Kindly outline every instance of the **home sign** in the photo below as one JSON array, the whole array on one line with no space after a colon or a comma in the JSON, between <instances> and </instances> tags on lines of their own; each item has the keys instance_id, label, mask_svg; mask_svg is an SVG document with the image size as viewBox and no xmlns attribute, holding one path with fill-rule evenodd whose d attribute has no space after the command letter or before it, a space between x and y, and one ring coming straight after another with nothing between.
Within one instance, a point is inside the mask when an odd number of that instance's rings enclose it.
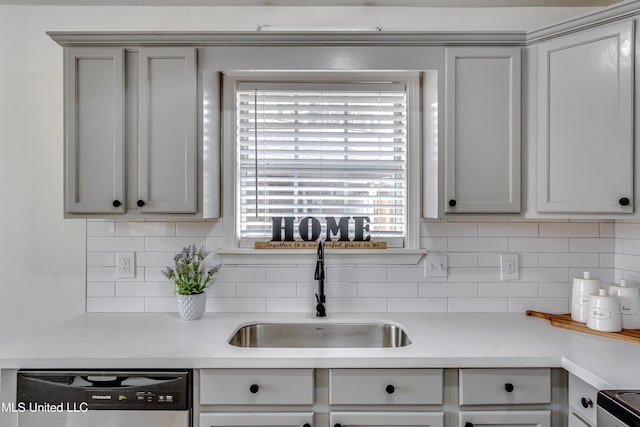
<instances>
[{"instance_id":1,"label":"home sign","mask_svg":"<svg viewBox=\"0 0 640 427\"><path fill-rule=\"evenodd\" d=\"M357 249L386 249L386 242L371 242L371 236L367 234L370 230L370 218L366 216L342 217L324 217L326 234L322 236L322 224L320 219L310 216L305 217L296 225L296 217L287 217L277 216L272 218L272 239L268 242L255 242L255 249L303 249L314 248L318 239L323 238L326 248ZM349 235L350 229L354 231L353 237Z\"/></svg>"}]
</instances>

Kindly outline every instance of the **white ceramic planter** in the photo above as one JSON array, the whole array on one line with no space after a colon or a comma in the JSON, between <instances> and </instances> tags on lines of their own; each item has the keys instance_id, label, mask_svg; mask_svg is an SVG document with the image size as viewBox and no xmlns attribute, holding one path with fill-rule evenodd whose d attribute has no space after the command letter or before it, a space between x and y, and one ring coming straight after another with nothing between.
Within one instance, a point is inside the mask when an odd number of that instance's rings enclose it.
<instances>
[{"instance_id":1,"label":"white ceramic planter","mask_svg":"<svg viewBox=\"0 0 640 427\"><path fill-rule=\"evenodd\" d=\"M183 295L177 294L177 304L178 312L183 320L196 320L201 318L206 308L206 292L201 292L203 293L192 295Z\"/></svg>"}]
</instances>

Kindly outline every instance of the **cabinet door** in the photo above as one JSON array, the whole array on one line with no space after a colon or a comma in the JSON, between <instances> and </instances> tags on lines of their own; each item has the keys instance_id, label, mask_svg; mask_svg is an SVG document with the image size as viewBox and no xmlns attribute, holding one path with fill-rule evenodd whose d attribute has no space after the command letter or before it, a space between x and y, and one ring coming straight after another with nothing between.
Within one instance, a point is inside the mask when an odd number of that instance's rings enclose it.
<instances>
[{"instance_id":1,"label":"cabinet door","mask_svg":"<svg viewBox=\"0 0 640 427\"><path fill-rule=\"evenodd\" d=\"M138 207L142 213L193 213L197 211L196 191L197 161L196 118L196 50L191 47L155 47L139 49L139 126Z\"/></svg>"},{"instance_id":2,"label":"cabinet door","mask_svg":"<svg viewBox=\"0 0 640 427\"><path fill-rule=\"evenodd\" d=\"M444 412L331 412L330 417L330 426L335 427L354 427L358 426L375 427L398 427L402 426L421 427L443 427L444 421Z\"/></svg>"},{"instance_id":3,"label":"cabinet door","mask_svg":"<svg viewBox=\"0 0 640 427\"><path fill-rule=\"evenodd\" d=\"M78 214L111 213L123 213L125 209L124 144L124 50L107 48L65 48L65 209L67 213Z\"/></svg>"},{"instance_id":4,"label":"cabinet door","mask_svg":"<svg viewBox=\"0 0 640 427\"><path fill-rule=\"evenodd\" d=\"M583 31L538 45L538 134L537 161L538 211L552 213L632 213L634 200L633 175L633 65L634 55L633 20Z\"/></svg>"},{"instance_id":5,"label":"cabinet door","mask_svg":"<svg viewBox=\"0 0 640 427\"><path fill-rule=\"evenodd\" d=\"M281 427L313 427L313 413L309 412L281 413L246 413L200 413L200 427L260 427L264 426Z\"/></svg>"},{"instance_id":6,"label":"cabinet door","mask_svg":"<svg viewBox=\"0 0 640 427\"><path fill-rule=\"evenodd\" d=\"M517 47L467 47L463 48L446 48L446 103L445 213L520 213L521 186L520 182L521 144L521 49Z\"/></svg>"},{"instance_id":7,"label":"cabinet door","mask_svg":"<svg viewBox=\"0 0 640 427\"><path fill-rule=\"evenodd\" d=\"M540 410L532 411L459 411L459 427L482 427L486 426L505 427L551 427L550 419L551 415L550 411Z\"/></svg>"}]
</instances>

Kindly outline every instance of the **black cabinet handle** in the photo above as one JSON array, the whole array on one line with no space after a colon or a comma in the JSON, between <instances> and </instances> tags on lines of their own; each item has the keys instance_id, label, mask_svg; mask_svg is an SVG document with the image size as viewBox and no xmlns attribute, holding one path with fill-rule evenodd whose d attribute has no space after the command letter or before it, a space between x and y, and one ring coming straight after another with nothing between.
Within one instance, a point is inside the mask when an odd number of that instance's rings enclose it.
<instances>
[{"instance_id":1,"label":"black cabinet handle","mask_svg":"<svg viewBox=\"0 0 640 427\"><path fill-rule=\"evenodd\" d=\"M622 206L627 206L631 203L630 202L629 198L625 197L623 197L619 199L619 204Z\"/></svg>"},{"instance_id":2,"label":"black cabinet handle","mask_svg":"<svg viewBox=\"0 0 640 427\"><path fill-rule=\"evenodd\" d=\"M112 203L113 206L117 208L117 207L121 206L121 202L118 200L114 200Z\"/></svg>"},{"instance_id":3,"label":"black cabinet handle","mask_svg":"<svg viewBox=\"0 0 640 427\"><path fill-rule=\"evenodd\" d=\"M138 207L142 207L145 206L146 203L142 200L138 200L137 203L136 203Z\"/></svg>"},{"instance_id":4,"label":"black cabinet handle","mask_svg":"<svg viewBox=\"0 0 640 427\"><path fill-rule=\"evenodd\" d=\"M505 391L509 393L513 392L514 388L514 385L511 383L506 383L504 386Z\"/></svg>"},{"instance_id":5,"label":"black cabinet handle","mask_svg":"<svg viewBox=\"0 0 640 427\"><path fill-rule=\"evenodd\" d=\"M334 424L334 427L342 427L342 424L341 423L338 423Z\"/></svg>"},{"instance_id":6,"label":"black cabinet handle","mask_svg":"<svg viewBox=\"0 0 640 427\"><path fill-rule=\"evenodd\" d=\"M393 394L395 390L395 387L392 385L390 384L386 386L385 391L389 394Z\"/></svg>"},{"instance_id":7,"label":"black cabinet handle","mask_svg":"<svg viewBox=\"0 0 640 427\"><path fill-rule=\"evenodd\" d=\"M583 397L581 399L581 405L585 408L593 407L593 403L592 399Z\"/></svg>"},{"instance_id":8,"label":"black cabinet handle","mask_svg":"<svg viewBox=\"0 0 640 427\"><path fill-rule=\"evenodd\" d=\"M454 199L450 199L448 203L450 207L455 207L457 203L458 202Z\"/></svg>"},{"instance_id":9,"label":"black cabinet handle","mask_svg":"<svg viewBox=\"0 0 640 427\"><path fill-rule=\"evenodd\" d=\"M474 427L473 423L469 422L465 422L465 427Z\"/></svg>"},{"instance_id":10,"label":"black cabinet handle","mask_svg":"<svg viewBox=\"0 0 640 427\"><path fill-rule=\"evenodd\" d=\"M256 393L259 391L259 386L256 384L252 384L249 389L251 393L255 394Z\"/></svg>"},{"instance_id":11,"label":"black cabinet handle","mask_svg":"<svg viewBox=\"0 0 640 427\"><path fill-rule=\"evenodd\" d=\"M301 427L310 427L312 426L308 423L306 423Z\"/></svg>"}]
</instances>

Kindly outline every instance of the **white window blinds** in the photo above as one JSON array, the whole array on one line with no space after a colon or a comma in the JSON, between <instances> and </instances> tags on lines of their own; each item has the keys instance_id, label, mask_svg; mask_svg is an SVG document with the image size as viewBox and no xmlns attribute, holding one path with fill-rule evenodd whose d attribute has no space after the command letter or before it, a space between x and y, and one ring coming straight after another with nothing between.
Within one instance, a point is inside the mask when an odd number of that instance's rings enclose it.
<instances>
[{"instance_id":1,"label":"white window blinds","mask_svg":"<svg viewBox=\"0 0 640 427\"><path fill-rule=\"evenodd\" d=\"M236 138L238 174L237 199L239 237L243 246L257 240L271 240L272 217L294 216L297 222L307 216L324 217L368 216L370 220L370 235L373 240L384 240L391 246L401 246L406 231L407 159L406 85L402 83L371 82L361 83L239 82L236 91ZM324 228L320 236L326 236Z\"/></svg>"}]
</instances>

